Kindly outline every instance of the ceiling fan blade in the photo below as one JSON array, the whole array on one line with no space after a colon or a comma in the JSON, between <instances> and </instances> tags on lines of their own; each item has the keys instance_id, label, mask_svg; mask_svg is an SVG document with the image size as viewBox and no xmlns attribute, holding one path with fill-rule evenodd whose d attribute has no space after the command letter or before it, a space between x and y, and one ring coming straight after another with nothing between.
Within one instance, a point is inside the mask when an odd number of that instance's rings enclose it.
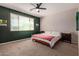
<instances>
[{"instance_id":1,"label":"ceiling fan blade","mask_svg":"<svg viewBox=\"0 0 79 59\"><path fill-rule=\"evenodd\" d=\"M37 8L33 8L31 9L29 10L31 11L35 9Z\"/></svg>"},{"instance_id":2,"label":"ceiling fan blade","mask_svg":"<svg viewBox=\"0 0 79 59\"><path fill-rule=\"evenodd\" d=\"M43 3L39 3L39 8L42 4Z\"/></svg>"},{"instance_id":3,"label":"ceiling fan blade","mask_svg":"<svg viewBox=\"0 0 79 59\"><path fill-rule=\"evenodd\" d=\"M40 7L42 3L37 3L36 5L38 6L35 8L40 8Z\"/></svg>"},{"instance_id":4,"label":"ceiling fan blade","mask_svg":"<svg viewBox=\"0 0 79 59\"><path fill-rule=\"evenodd\" d=\"M37 8L39 9L46 10L46 8Z\"/></svg>"},{"instance_id":5,"label":"ceiling fan blade","mask_svg":"<svg viewBox=\"0 0 79 59\"><path fill-rule=\"evenodd\" d=\"M36 6L36 5L32 3L30 4L33 5L35 8Z\"/></svg>"}]
</instances>

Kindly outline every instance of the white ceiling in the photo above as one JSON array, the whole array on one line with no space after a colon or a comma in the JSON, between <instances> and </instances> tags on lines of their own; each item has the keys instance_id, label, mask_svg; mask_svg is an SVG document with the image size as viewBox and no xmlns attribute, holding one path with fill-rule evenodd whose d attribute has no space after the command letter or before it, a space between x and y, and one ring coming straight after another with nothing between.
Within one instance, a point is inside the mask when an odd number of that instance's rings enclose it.
<instances>
[{"instance_id":1,"label":"white ceiling","mask_svg":"<svg viewBox=\"0 0 79 59\"><path fill-rule=\"evenodd\" d=\"M59 12L70 9L74 8L78 8L79 6L79 4L75 3L44 3L40 6L43 7L47 8L47 10L40 10L39 14L38 12L35 11L37 10L30 11L31 8L34 8L34 6L33 6L29 3L0 3L1 6L4 6L9 8L14 9L18 11L19 11L30 14L35 16L42 17L53 14Z\"/></svg>"}]
</instances>

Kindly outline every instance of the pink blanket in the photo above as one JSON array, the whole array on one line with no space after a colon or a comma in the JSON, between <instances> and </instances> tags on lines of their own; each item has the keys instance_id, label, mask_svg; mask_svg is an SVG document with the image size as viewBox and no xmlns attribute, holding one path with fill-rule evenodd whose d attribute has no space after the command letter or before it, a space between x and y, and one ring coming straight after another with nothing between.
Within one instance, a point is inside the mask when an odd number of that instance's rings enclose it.
<instances>
[{"instance_id":1,"label":"pink blanket","mask_svg":"<svg viewBox=\"0 0 79 59\"><path fill-rule=\"evenodd\" d=\"M34 34L33 37L41 38L47 40L51 41L54 37L55 36L44 34Z\"/></svg>"}]
</instances>

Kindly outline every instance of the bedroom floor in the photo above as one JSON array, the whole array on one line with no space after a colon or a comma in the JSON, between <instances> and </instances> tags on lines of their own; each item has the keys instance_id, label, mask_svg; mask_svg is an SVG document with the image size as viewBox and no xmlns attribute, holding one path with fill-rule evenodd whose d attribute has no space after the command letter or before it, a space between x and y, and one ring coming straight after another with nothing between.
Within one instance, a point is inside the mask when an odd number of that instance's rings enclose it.
<instances>
[{"instance_id":1,"label":"bedroom floor","mask_svg":"<svg viewBox=\"0 0 79 59\"><path fill-rule=\"evenodd\" d=\"M76 45L63 42L59 42L55 45L54 49L53 47L52 49L47 46L44 45L36 42L31 41L30 38L26 38L28 39L24 39L19 41L15 41L8 43L4 44L0 44L0 56L77 56L78 54L78 46Z\"/></svg>"}]
</instances>

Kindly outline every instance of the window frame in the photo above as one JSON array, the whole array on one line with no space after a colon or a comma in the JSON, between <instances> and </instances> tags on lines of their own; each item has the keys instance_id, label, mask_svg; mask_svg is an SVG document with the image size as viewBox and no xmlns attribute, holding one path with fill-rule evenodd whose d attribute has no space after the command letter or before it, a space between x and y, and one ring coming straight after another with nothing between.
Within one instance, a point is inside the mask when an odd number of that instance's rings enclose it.
<instances>
[{"instance_id":1,"label":"window frame","mask_svg":"<svg viewBox=\"0 0 79 59\"><path fill-rule=\"evenodd\" d=\"M34 31L35 29L34 23L35 25L34 17L26 16L21 15L14 13L10 13L10 31ZM33 30L29 29L30 30L19 30L19 26L20 28L19 23L19 16L28 17L30 21L30 18L34 19L33 20ZM11 14L19 15L18 16L18 29L16 30L12 30L11 23Z\"/></svg>"}]
</instances>

